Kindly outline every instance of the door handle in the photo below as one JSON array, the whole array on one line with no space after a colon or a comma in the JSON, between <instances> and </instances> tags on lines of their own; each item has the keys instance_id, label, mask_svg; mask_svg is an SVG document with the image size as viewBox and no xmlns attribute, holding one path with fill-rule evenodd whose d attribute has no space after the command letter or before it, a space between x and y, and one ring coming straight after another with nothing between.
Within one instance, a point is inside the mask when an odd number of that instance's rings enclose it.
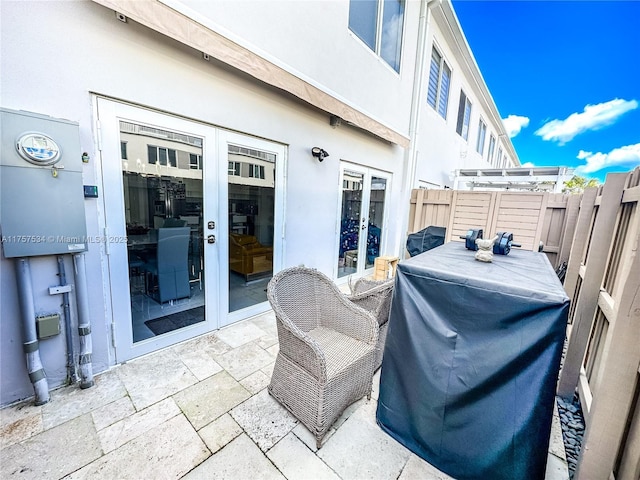
<instances>
[{"instance_id":1,"label":"door handle","mask_svg":"<svg viewBox=\"0 0 640 480\"><path fill-rule=\"evenodd\" d=\"M210 244L214 244L216 241L215 235L209 235L207 238L207 242Z\"/></svg>"}]
</instances>

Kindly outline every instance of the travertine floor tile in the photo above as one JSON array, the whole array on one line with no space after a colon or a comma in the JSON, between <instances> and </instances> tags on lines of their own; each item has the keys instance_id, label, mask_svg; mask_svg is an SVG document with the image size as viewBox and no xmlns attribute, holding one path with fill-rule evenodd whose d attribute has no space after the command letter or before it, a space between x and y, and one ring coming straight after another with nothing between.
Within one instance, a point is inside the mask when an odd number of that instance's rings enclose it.
<instances>
[{"instance_id":1,"label":"travertine floor tile","mask_svg":"<svg viewBox=\"0 0 640 480\"><path fill-rule=\"evenodd\" d=\"M68 480L91 479L96 478L126 480L178 478L186 473L205 460L211 454L195 431L183 415L178 415L90 464L67 477Z\"/></svg>"},{"instance_id":2,"label":"travertine floor tile","mask_svg":"<svg viewBox=\"0 0 640 480\"><path fill-rule=\"evenodd\" d=\"M221 355L231 350L232 348L215 335L217 333L209 333L184 342L173 347L176 352L180 355L181 354L195 351L206 352L213 357Z\"/></svg>"},{"instance_id":3,"label":"travertine floor tile","mask_svg":"<svg viewBox=\"0 0 640 480\"><path fill-rule=\"evenodd\" d=\"M381 368L374 373L372 384L372 387L371 398L376 401L378 400L379 396L380 377L381 373Z\"/></svg>"},{"instance_id":4,"label":"travertine floor tile","mask_svg":"<svg viewBox=\"0 0 640 480\"><path fill-rule=\"evenodd\" d=\"M98 436L104 453L107 453L119 447L181 413L173 398L168 398L119 421L98 432Z\"/></svg>"},{"instance_id":5,"label":"travertine floor tile","mask_svg":"<svg viewBox=\"0 0 640 480\"><path fill-rule=\"evenodd\" d=\"M272 378L273 372L275 365L275 361L266 366L259 371L261 371L270 379ZM273 358L275 359L275 355Z\"/></svg>"},{"instance_id":6,"label":"travertine floor tile","mask_svg":"<svg viewBox=\"0 0 640 480\"><path fill-rule=\"evenodd\" d=\"M35 406L32 401L28 401L0 410L0 449L22 441L43 431L42 411L40 406Z\"/></svg>"},{"instance_id":7,"label":"travertine floor tile","mask_svg":"<svg viewBox=\"0 0 640 480\"><path fill-rule=\"evenodd\" d=\"M289 433L270 450L267 455L278 469L283 473L288 480L303 480L307 479L322 480L339 480L339 477L292 433Z\"/></svg>"},{"instance_id":8,"label":"travertine floor tile","mask_svg":"<svg viewBox=\"0 0 640 480\"><path fill-rule=\"evenodd\" d=\"M261 371L257 371L240 381L240 382L252 395L257 393L267 387L271 379Z\"/></svg>"},{"instance_id":9,"label":"travertine floor tile","mask_svg":"<svg viewBox=\"0 0 640 480\"><path fill-rule=\"evenodd\" d=\"M349 418L324 445L318 452L318 456L341 477L345 479L359 478L384 479L396 479L410 457L410 452L381 430L375 423L376 402L371 401L366 403L355 412Z\"/></svg>"},{"instance_id":10,"label":"travertine floor tile","mask_svg":"<svg viewBox=\"0 0 640 480\"><path fill-rule=\"evenodd\" d=\"M127 395L113 402L91 412L95 427L99 431L131 415L135 414L136 411L131 400Z\"/></svg>"},{"instance_id":11,"label":"travertine floor tile","mask_svg":"<svg viewBox=\"0 0 640 480\"><path fill-rule=\"evenodd\" d=\"M60 388L51 392L51 400L46 404L42 406L43 424L45 430L61 424L73 418L80 416L123 397L126 395L126 391L114 370L110 370L94 377L95 385L87 389L80 389L78 385Z\"/></svg>"},{"instance_id":12,"label":"travertine floor tile","mask_svg":"<svg viewBox=\"0 0 640 480\"><path fill-rule=\"evenodd\" d=\"M242 434L217 453L182 478L186 480L237 480L241 479L280 480L286 480L255 444L251 441L247 435Z\"/></svg>"},{"instance_id":13,"label":"travertine floor tile","mask_svg":"<svg viewBox=\"0 0 640 480\"><path fill-rule=\"evenodd\" d=\"M218 363L230 374L237 380L241 380L258 370L264 368L276 359L260 347L253 343L250 343L239 347L217 358Z\"/></svg>"},{"instance_id":14,"label":"travertine floor tile","mask_svg":"<svg viewBox=\"0 0 640 480\"><path fill-rule=\"evenodd\" d=\"M255 343L264 349L269 351L272 355L276 356L278 349L278 339L277 335L267 335L260 338L255 341Z\"/></svg>"},{"instance_id":15,"label":"travertine floor tile","mask_svg":"<svg viewBox=\"0 0 640 480\"><path fill-rule=\"evenodd\" d=\"M413 454L412 453L410 458L403 470L398 480L454 480L453 478L439 470L419 457Z\"/></svg>"},{"instance_id":16,"label":"travertine floor tile","mask_svg":"<svg viewBox=\"0 0 640 480\"><path fill-rule=\"evenodd\" d=\"M196 383L197 379L188 369L173 349L157 352L148 356L137 359L120 366L117 370L119 376L126 388L137 411L141 410Z\"/></svg>"},{"instance_id":17,"label":"travertine floor tile","mask_svg":"<svg viewBox=\"0 0 640 480\"><path fill-rule=\"evenodd\" d=\"M254 324L269 335L277 337L277 330L275 313L271 309L269 311L256 317L249 319L248 321Z\"/></svg>"},{"instance_id":18,"label":"travertine floor tile","mask_svg":"<svg viewBox=\"0 0 640 480\"><path fill-rule=\"evenodd\" d=\"M250 393L226 372L221 372L180 392L173 397L174 399L196 430L198 430L250 397Z\"/></svg>"},{"instance_id":19,"label":"travertine floor tile","mask_svg":"<svg viewBox=\"0 0 640 480\"><path fill-rule=\"evenodd\" d=\"M221 366L216 362L208 351L204 350L191 350L187 351L182 348L174 348L180 359L187 367L192 374L196 376L199 381L203 380L223 370Z\"/></svg>"},{"instance_id":20,"label":"travertine floor tile","mask_svg":"<svg viewBox=\"0 0 640 480\"><path fill-rule=\"evenodd\" d=\"M216 333L216 336L233 348L236 348L247 343L258 339L267 335L267 332L258 327L253 323L249 321L244 322L240 322L223 328Z\"/></svg>"},{"instance_id":21,"label":"travertine floor tile","mask_svg":"<svg viewBox=\"0 0 640 480\"><path fill-rule=\"evenodd\" d=\"M90 415L86 414L36 435L21 443L12 445L2 450L0 454L0 478L25 479L32 479L36 480L61 478L100 457L102 453L93 423Z\"/></svg>"},{"instance_id":22,"label":"travertine floor tile","mask_svg":"<svg viewBox=\"0 0 640 480\"><path fill-rule=\"evenodd\" d=\"M224 414L209 424L198 431L198 433L212 453L215 453L243 432L242 429L229 414Z\"/></svg>"},{"instance_id":23,"label":"travertine floor tile","mask_svg":"<svg viewBox=\"0 0 640 480\"><path fill-rule=\"evenodd\" d=\"M554 411L551 431L549 448L549 452L558 457L566 461L566 455L562 433L562 429L560 420L557 409L557 404L556 406L554 402Z\"/></svg>"},{"instance_id":24,"label":"travertine floor tile","mask_svg":"<svg viewBox=\"0 0 640 480\"><path fill-rule=\"evenodd\" d=\"M563 460L555 456L556 455L549 454L547 460L546 472L545 476L545 480L568 480L569 478L567 463Z\"/></svg>"},{"instance_id":25,"label":"travertine floor tile","mask_svg":"<svg viewBox=\"0 0 640 480\"><path fill-rule=\"evenodd\" d=\"M265 389L229 412L235 421L239 424L254 442L259 446L262 451L266 451L287 434L298 424L297 420L283 407L274 399L270 396Z\"/></svg>"}]
</instances>

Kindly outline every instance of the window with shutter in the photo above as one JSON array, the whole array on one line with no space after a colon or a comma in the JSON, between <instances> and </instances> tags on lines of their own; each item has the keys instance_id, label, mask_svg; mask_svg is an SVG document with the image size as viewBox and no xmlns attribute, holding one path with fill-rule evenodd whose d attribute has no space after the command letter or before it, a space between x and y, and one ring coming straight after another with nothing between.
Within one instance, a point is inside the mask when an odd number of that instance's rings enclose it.
<instances>
[{"instance_id":1,"label":"window with shutter","mask_svg":"<svg viewBox=\"0 0 640 480\"><path fill-rule=\"evenodd\" d=\"M434 46L432 51L432 55L430 67L429 82L427 94L427 101L442 117L446 119L451 74L451 70Z\"/></svg>"},{"instance_id":2,"label":"window with shutter","mask_svg":"<svg viewBox=\"0 0 640 480\"><path fill-rule=\"evenodd\" d=\"M466 140L468 139L469 127L471 112L471 103L465 93L461 89L460 96L459 108L457 120L456 132L460 135Z\"/></svg>"}]
</instances>

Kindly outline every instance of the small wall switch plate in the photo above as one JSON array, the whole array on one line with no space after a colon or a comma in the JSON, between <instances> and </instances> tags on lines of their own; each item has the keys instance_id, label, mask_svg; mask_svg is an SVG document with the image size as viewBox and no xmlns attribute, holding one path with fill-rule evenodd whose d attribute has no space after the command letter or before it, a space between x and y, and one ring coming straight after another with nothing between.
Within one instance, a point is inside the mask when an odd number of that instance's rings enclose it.
<instances>
[{"instance_id":1,"label":"small wall switch plate","mask_svg":"<svg viewBox=\"0 0 640 480\"><path fill-rule=\"evenodd\" d=\"M98 196L98 187L94 185L84 185L84 197L87 198L97 198Z\"/></svg>"}]
</instances>

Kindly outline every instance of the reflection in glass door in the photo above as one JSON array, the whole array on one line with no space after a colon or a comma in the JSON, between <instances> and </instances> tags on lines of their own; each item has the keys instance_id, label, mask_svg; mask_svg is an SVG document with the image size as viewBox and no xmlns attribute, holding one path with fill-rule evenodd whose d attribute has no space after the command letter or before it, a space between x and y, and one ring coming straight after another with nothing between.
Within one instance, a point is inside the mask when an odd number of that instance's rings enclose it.
<instances>
[{"instance_id":1,"label":"reflection in glass door","mask_svg":"<svg viewBox=\"0 0 640 480\"><path fill-rule=\"evenodd\" d=\"M381 255L383 231L385 220L385 207L389 181L387 175L363 167L351 166L344 164L341 174L342 189L341 204L341 212L339 222L339 236L337 274L338 278L357 273L362 274L365 270L373 267L375 259Z\"/></svg>"},{"instance_id":2,"label":"reflection in glass door","mask_svg":"<svg viewBox=\"0 0 640 480\"><path fill-rule=\"evenodd\" d=\"M186 135L162 128L158 128L120 120L120 146L127 242L133 343L141 341L205 321L203 235L203 178L202 173L203 139L197 136Z\"/></svg>"},{"instance_id":3,"label":"reflection in glass door","mask_svg":"<svg viewBox=\"0 0 640 480\"><path fill-rule=\"evenodd\" d=\"M228 144L228 195L229 237L229 312L247 308L267 301L266 291L267 285L273 274L274 258L275 196L276 163L277 154L270 152L238 145Z\"/></svg>"},{"instance_id":4,"label":"reflection in glass door","mask_svg":"<svg viewBox=\"0 0 640 480\"><path fill-rule=\"evenodd\" d=\"M105 259L109 277L108 296L111 308L113 340L117 362L122 362L213 330L219 320L220 250L215 239L216 225L220 223L218 204L218 169L215 128L177 117L97 97L97 117L100 123L102 172L105 219ZM213 242L203 242L203 235L211 238Z\"/></svg>"}]
</instances>

